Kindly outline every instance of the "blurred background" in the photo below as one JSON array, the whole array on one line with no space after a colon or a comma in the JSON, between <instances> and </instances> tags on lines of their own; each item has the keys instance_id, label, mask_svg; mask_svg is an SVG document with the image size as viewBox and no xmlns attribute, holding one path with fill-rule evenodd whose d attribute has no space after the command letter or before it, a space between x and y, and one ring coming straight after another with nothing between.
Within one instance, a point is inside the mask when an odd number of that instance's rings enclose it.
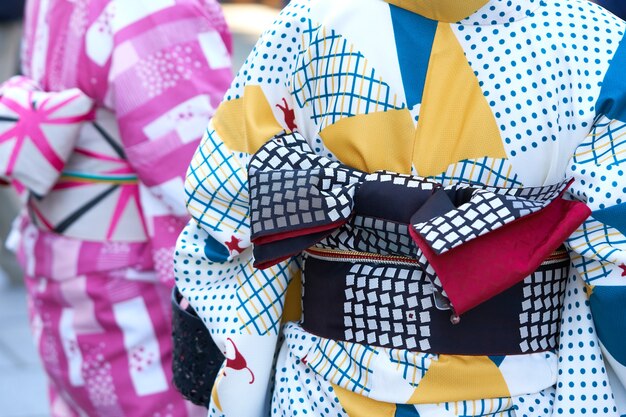
<instances>
[{"instance_id":1,"label":"blurred background","mask_svg":"<svg viewBox=\"0 0 626 417\"><path fill-rule=\"evenodd\" d=\"M21 280L21 273L11 253L6 250L4 243L18 209L17 200L10 188L0 186L0 417L49 417L45 376L41 368L37 354L34 348L27 317L26 295ZM233 35L234 44L233 67L235 71L241 66L261 33L272 23L283 4L283 0L265 0L235 1L222 1L225 16ZM21 28L21 18L24 0L0 0L0 83L19 72L19 59Z\"/></svg>"}]
</instances>

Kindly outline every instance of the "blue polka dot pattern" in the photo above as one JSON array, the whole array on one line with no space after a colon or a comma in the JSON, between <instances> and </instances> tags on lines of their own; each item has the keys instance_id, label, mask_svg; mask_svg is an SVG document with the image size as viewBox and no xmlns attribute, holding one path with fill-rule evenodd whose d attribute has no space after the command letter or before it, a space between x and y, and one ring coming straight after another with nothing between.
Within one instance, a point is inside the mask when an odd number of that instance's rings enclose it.
<instances>
[{"instance_id":1,"label":"blue polka dot pattern","mask_svg":"<svg viewBox=\"0 0 626 417\"><path fill-rule=\"evenodd\" d=\"M278 357L271 408L273 417L309 416L314 417L348 417L335 394L332 385L323 378L315 374L307 364L306 353L317 339L302 331L297 331L293 326L287 328L285 334L286 340Z\"/></svg>"},{"instance_id":2,"label":"blue polka dot pattern","mask_svg":"<svg viewBox=\"0 0 626 417\"><path fill-rule=\"evenodd\" d=\"M222 270L208 270L204 271L198 266L209 261L204 255L205 241L209 237L205 231L197 225L190 225L181 234L174 259L174 264L177 285L182 294L191 302L199 316L207 324L221 324L217 326L209 326L210 333L233 334L238 333L241 326L237 317L232 318L232 311L235 307L235 294L228 290L237 285L231 281L237 267L232 260L226 262Z\"/></svg>"},{"instance_id":3,"label":"blue polka dot pattern","mask_svg":"<svg viewBox=\"0 0 626 417\"><path fill-rule=\"evenodd\" d=\"M509 157L523 165L549 163L552 154L558 152L571 153L591 128L596 115L595 106L604 75L624 33L624 23L599 7L584 0L542 2L527 19L491 26L456 25L454 29L487 100L492 108ZM521 181L526 184L556 180L536 177L530 172Z\"/></svg>"},{"instance_id":4,"label":"blue polka dot pattern","mask_svg":"<svg viewBox=\"0 0 626 417\"><path fill-rule=\"evenodd\" d=\"M594 211L626 203L626 177L625 173L626 151L626 123L604 117L594 125L591 135L577 148L566 175L576 179L571 189L572 194L585 203Z\"/></svg>"},{"instance_id":5,"label":"blue polka dot pattern","mask_svg":"<svg viewBox=\"0 0 626 417\"><path fill-rule=\"evenodd\" d=\"M566 291L560 334L559 359L554 410L554 415L574 416L599 415L597 416L615 415L616 409L612 393L610 388L601 350L597 338L586 293L590 288L585 289L583 282L576 272L572 271Z\"/></svg>"},{"instance_id":6,"label":"blue polka dot pattern","mask_svg":"<svg viewBox=\"0 0 626 417\"><path fill-rule=\"evenodd\" d=\"M555 390L553 386L536 394L531 394L515 397L512 398L514 405L516 417L548 417L553 415L553 407L555 396Z\"/></svg>"},{"instance_id":7,"label":"blue polka dot pattern","mask_svg":"<svg viewBox=\"0 0 626 417\"><path fill-rule=\"evenodd\" d=\"M488 3L471 16L458 23L465 25L481 26L486 24L495 25L506 23L511 23L527 16L531 16L536 9L540 6L540 0L527 0L523 2L518 2L514 5L512 0L490 0Z\"/></svg>"},{"instance_id":8,"label":"blue polka dot pattern","mask_svg":"<svg viewBox=\"0 0 626 417\"><path fill-rule=\"evenodd\" d=\"M310 23L309 19L304 17L311 11L308 2L294 2L288 7L283 10L275 22L261 37L238 72L235 81L225 95L226 100L241 98L245 85L261 85L284 91L291 84L291 78L298 55L301 51L303 35L310 36L310 31L307 30Z\"/></svg>"}]
</instances>

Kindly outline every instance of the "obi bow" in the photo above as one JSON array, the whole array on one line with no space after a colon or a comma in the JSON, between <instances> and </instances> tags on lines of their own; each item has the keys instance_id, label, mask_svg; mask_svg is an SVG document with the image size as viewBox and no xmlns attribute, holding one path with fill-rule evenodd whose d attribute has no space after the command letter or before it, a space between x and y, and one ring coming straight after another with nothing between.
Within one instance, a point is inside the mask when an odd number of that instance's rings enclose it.
<instances>
[{"instance_id":1,"label":"obi bow","mask_svg":"<svg viewBox=\"0 0 626 417\"><path fill-rule=\"evenodd\" d=\"M562 196L572 181L566 181L548 186L510 189L468 184L457 184L446 187L426 178L382 171L368 174L314 153L302 136L295 133L279 135L265 144L250 160L249 174L252 241L254 245L255 267L266 268L306 250L349 223L354 217L363 216L405 224L415 245L412 258L459 315L515 285L537 269L591 213L584 203L564 200Z\"/></svg>"},{"instance_id":2,"label":"obi bow","mask_svg":"<svg viewBox=\"0 0 626 417\"><path fill-rule=\"evenodd\" d=\"M14 77L0 87L0 180L19 183L37 196L44 196L57 181L76 143L81 126L83 122L93 119L93 101L76 88L58 92L45 92L38 90L34 82L24 77Z\"/></svg>"}]
</instances>

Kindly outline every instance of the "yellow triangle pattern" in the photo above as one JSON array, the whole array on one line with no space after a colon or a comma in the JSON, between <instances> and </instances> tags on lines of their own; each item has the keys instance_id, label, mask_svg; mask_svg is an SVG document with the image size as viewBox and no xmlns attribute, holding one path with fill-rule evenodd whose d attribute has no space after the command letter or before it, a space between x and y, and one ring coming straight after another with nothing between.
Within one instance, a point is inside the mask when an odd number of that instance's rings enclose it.
<instances>
[{"instance_id":1,"label":"yellow triangle pattern","mask_svg":"<svg viewBox=\"0 0 626 417\"><path fill-rule=\"evenodd\" d=\"M425 404L489 398L497 398L510 397L509 389L502 374L496 365L487 356L470 356L440 355L438 361L433 361L408 402L410 404Z\"/></svg>"},{"instance_id":2,"label":"yellow triangle pattern","mask_svg":"<svg viewBox=\"0 0 626 417\"><path fill-rule=\"evenodd\" d=\"M495 118L459 43L449 24L439 23L428 68L417 130L409 110L404 109L373 113L344 118L323 129L320 133L326 147L343 163L366 172L385 170L408 174L414 165L418 174L424 176L436 176L444 172L452 165L461 161L485 158L508 159Z\"/></svg>"},{"instance_id":3,"label":"yellow triangle pattern","mask_svg":"<svg viewBox=\"0 0 626 417\"><path fill-rule=\"evenodd\" d=\"M507 159L507 157L495 118L479 85L478 81L465 56L463 50L449 24L440 23L437 28L425 84L413 155L413 163L419 175L426 176L433 176L444 172L450 165L466 159L474 159L486 157Z\"/></svg>"},{"instance_id":4,"label":"yellow triangle pattern","mask_svg":"<svg viewBox=\"0 0 626 417\"><path fill-rule=\"evenodd\" d=\"M394 404L377 401L332 384L335 393L341 405L349 417L395 417L396 405Z\"/></svg>"},{"instance_id":5,"label":"yellow triangle pattern","mask_svg":"<svg viewBox=\"0 0 626 417\"><path fill-rule=\"evenodd\" d=\"M392 110L358 115L341 119L321 131L320 135L326 147L343 163L366 172L373 172L377 170L389 170L400 173L411 174L411 158L415 126L409 111L404 109L402 110Z\"/></svg>"},{"instance_id":6,"label":"yellow triangle pattern","mask_svg":"<svg viewBox=\"0 0 626 417\"><path fill-rule=\"evenodd\" d=\"M275 117L271 107L261 87L257 85L253 85L244 87L244 92L241 98L223 102L217 110L212 120L212 124L217 133L231 151L242 152L253 154L264 144L274 136L284 130Z\"/></svg>"}]
</instances>

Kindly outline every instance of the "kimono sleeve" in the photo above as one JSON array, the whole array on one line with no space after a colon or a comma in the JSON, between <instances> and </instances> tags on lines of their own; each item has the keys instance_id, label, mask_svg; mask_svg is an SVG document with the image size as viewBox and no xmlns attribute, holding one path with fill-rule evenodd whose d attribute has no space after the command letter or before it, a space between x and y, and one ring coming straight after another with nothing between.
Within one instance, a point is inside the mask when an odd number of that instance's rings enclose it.
<instances>
[{"instance_id":1,"label":"kimono sleeve","mask_svg":"<svg viewBox=\"0 0 626 417\"><path fill-rule=\"evenodd\" d=\"M610 382L626 385L626 346L623 341L626 333L626 143L626 50L626 41L622 40L603 82L600 96L596 106L597 114L596 121L589 135L577 148L568 169L568 174L576 179L571 191L574 198L580 199L590 207L592 215L566 242L572 252L572 262L585 284L587 296L605 360L615 372L618 380Z\"/></svg>"},{"instance_id":2,"label":"kimono sleeve","mask_svg":"<svg viewBox=\"0 0 626 417\"><path fill-rule=\"evenodd\" d=\"M165 7L146 0L139 0L127 8L120 9L112 19L113 49L109 79L110 105L115 111L126 156L142 182L174 215L185 216L183 185L185 171L201 137L204 127L222 98L232 79L231 64L231 40L216 0L175 2Z\"/></svg>"},{"instance_id":3,"label":"kimono sleeve","mask_svg":"<svg viewBox=\"0 0 626 417\"><path fill-rule=\"evenodd\" d=\"M203 321L217 345L227 358L216 380L208 415L231 417L269 415L269 389L275 352L289 284L299 271L297 260L292 259L264 270L254 269L250 230L248 180L248 165L250 158L262 144L283 131L296 131L298 122L291 93L289 72L293 72L301 45L306 1L294 1L279 16L276 22L260 39L234 81L223 102L212 119L188 170L185 188L188 210L193 218L180 236L175 255L175 270L178 288L189 301Z\"/></svg>"}]
</instances>

